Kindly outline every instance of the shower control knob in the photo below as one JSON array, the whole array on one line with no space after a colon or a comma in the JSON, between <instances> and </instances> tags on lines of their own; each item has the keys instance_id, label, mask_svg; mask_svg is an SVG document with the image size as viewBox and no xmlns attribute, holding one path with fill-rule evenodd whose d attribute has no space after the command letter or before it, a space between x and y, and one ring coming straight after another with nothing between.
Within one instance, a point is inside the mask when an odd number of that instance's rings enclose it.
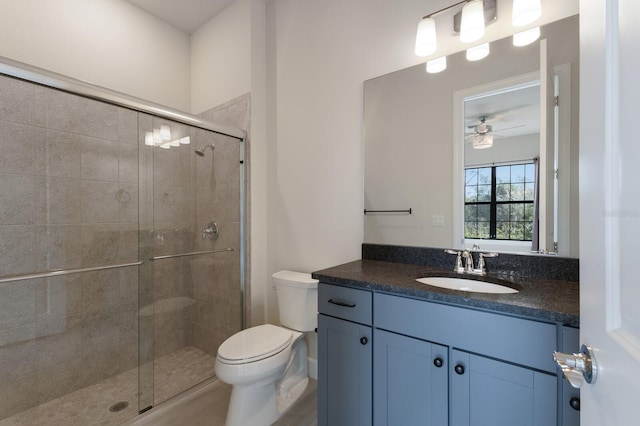
<instances>
[{"instance_id":1,"label":"shower control knob","mask_svg":"<svg viewBox=\"0 0 640 426\"><path fill-rule=\"evenodd\" d=\"M212 240L217 240L219 236L219 228L216 222L212 220L208 223L207 228L204 229L202 235L202 239L208 238Z\"/></svg>"}]
</instances>

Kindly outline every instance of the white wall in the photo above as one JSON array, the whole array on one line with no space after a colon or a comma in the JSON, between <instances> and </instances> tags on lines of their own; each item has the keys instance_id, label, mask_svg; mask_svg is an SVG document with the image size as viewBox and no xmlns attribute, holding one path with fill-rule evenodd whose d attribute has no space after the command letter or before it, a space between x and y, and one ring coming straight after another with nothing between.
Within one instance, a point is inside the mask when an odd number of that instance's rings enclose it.
<instances>
[{"instance_id":1,"label":"white wall","mask_svg":"<svg viewBox=\"0 0 640 426\"><path fill-rule=\"evenodd\" d=\"M252 75L251 62L251 12L252 0L237 0L215 17L192 34L191 39L191 111L196 114L241 95L251 91L251 79Z\"/></svg>"},{"instance_id":2,"label":"white wall","mask_svg":"<svg viewBox=\"0 0 640 426\"><path fill-rule=\"evenodd\" d=\"M403 0L401 5L385 0L328 0L320 2L311 0L270 0L268 4L270 24L274 42L267 47L274 79L269 84L275 111L275 128L270 134L277 158L269 167L276 167L275 182L268 195L274 198L275 233L269 241L269 249L275 250L274 269L287 268L305 271L311 271L360 258L363 236L363 148L362 144L363 82L373 77L425 62L414 55L415 29L421 17L451 3L445 0ZM544 23L577 13L578 0L561 1L543 0ZM437 55L462 49L450 36L445 34L450 19L444 16L439 30L446 39ZM512 32L508 17L489 27L487 33L489 39L501 38ZM510 17L511 0L499 0L500 16ZM268 290L268 307L276 306L273 292ZM274 318L273 309L269 309L268 318Z\"/></svg>"},{"instance_id":3,"label":"white wall","mask_svg":"<svg viewBox=\"0 0 640 426\"><path fill-rule=\"evenodd\" d=\"M0 55L12 59L99 85L104 87L185 111L189 109L189 39L188 35L122 0L0 0Z\"/></svg>"}]
</instances>

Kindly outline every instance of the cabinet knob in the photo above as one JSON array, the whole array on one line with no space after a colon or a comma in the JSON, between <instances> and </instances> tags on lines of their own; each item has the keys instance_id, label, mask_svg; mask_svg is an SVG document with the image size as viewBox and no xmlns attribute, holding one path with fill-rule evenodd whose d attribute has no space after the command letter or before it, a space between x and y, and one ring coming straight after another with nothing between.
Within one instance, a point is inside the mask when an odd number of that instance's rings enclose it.
<instances>
[{"instance_id":1,"label":"cabinet knob","mask_svg":"<svg viewBox=\"0 0 640 426\"><path fill-rule=\"evenodd\" d=\"M458 364L454 367L454 371L459 375L463 375L465 371L465 369L463 365L462 364Z\"/></svg>"},{"instance_id":2,"label":"cabinet knob","mask_svg":"<svg viewBox=\"0 0 640 426\"><path fill-rule=\"evenodd\" d=\"M366 345L368 343L368 339L366 337L362 337L360 338L360 342L362 345Z\"/></svg>"},{"instance_id":3,"label":"cabinet knob","mask_svg":"<svg viewBox=\"0 0 640 426\"><path fill-rule=\"evenodd\" d=\"M572 408L577 411L580 411L580 398L576 397L574 397L570 399L569 403L571 407Z\"/></svg>"},{"instance_id":4,"label":"cabinet knob","mask_svg":"<svg viewBox=\"0 0 640 426\"><path fill-rule=\"evenodd\" d=\"M442 367L444 363L442 358L440 357L438 357L434 359L433 363L437 368L441 368Z\"/></svg>"}]
</instances>

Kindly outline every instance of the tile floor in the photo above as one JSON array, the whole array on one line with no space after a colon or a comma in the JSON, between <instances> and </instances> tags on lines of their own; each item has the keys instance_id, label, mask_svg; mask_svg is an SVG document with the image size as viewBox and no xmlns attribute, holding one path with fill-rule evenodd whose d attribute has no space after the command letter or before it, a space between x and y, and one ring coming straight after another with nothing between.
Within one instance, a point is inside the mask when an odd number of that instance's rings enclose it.
<instances>
[{"instance_id":1,"label":"tile floor","mask_svg":"<svg viewBox=\"0 0 640 426\"><path fill-rule=\"evenodd\" d=\"M138 369L136 368L112 377L99 383L79 390L7 418L0 420L0 426L85 426L89 425L112 426L121 425L136 416L139 410L137 398L138 386ZM194 386L213 375L214 371L215 358L193 347L187 347L157 359L154 366L155 390L154 399L156 405L176 394ZM108 409L114 404L121 401L129 402L128 408L117 412L112 412Z\"/></svg>"},{"instance_id":2,"label":"tile floor","mask_svg":"<svg viewBox=\"0 0 640 426\"><path fill-rule=\"evenodd\" d=\"M231 390L231 386L214 379L199 396L191 401L187 406L174 403L169 397L197 385L201 382L203 377L208 378L213 375L215 358L193 347L187 347L156 360L154 373L155 379L155 392L154 397L156 408L145 415L135 418L139 409L136 397L138 389L138 369L133 369L91 386L87 387L0 421L0 426L117 426L121 425L142 426L173 426L177 425L202 426L223 426ZM281 426L317 426L316 381L310 380L308 387L294 406L274 425ZM117 412L112 412L108 409L115 403L121 401L129 401L129 407Z\"/></svg>"}]
</instances>

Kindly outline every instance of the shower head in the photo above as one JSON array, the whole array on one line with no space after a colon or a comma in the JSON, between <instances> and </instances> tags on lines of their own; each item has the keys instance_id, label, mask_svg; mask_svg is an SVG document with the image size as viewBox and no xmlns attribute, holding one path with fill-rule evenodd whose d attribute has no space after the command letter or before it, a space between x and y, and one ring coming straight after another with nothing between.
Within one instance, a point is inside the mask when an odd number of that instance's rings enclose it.
<instances>
[{"instance_id":1,"label":"shower head","mask_svg":"<svg viewBox=\"0 0 640 426\"><path fill-rule=\"evenodd\" d=\"M215 148L215 144L210 144L212 145L209 145L197 150L195 150L195 153L199 156L203 157L205 156L205 152L207 149L211 149L213 151Z\"/></svg>"}]
</instances>

